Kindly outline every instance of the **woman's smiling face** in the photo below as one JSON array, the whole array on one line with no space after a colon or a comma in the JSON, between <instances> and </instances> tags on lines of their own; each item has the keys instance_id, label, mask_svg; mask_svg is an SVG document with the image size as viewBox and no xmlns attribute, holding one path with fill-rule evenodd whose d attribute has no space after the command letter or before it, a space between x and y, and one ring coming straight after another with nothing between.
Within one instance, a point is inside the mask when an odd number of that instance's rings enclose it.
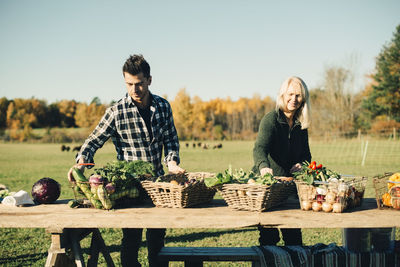
<instances>
[{"instance_id":1,"label":"woman's smiling face","mask_svg":"<svg viewBox=\"0 0 400 267\"><path fill-rule=\"evenodd\" d=\"M288 88L286 92L284 93L283 98L285 105L286 110L284 111L287 112L292 113L297 111L301 106L303 102L303 98L300 85L297 83L291 83Z\"/></svg>"}]
</instances>

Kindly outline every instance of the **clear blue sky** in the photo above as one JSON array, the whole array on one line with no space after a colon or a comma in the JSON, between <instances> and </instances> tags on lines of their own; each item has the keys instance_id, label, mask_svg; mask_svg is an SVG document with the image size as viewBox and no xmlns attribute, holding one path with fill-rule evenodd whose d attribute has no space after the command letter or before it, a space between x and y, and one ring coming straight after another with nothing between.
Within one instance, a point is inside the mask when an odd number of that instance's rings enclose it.
<instances>
[{"instance_id":1,"label":"clear blue sky","mask_svg":"<svg viewBox=\"0 0 400 267\"><path fill-rule=\"evenodd\" d=\"M281 82L290 75L301 76L311 88L321 85L325 68L329 66L348 66L351 58L356 59L354 69L358 79L358 88L364 81L364 75L372 72L375 67L375 59L384 45L392 39L394 30L400 23L400 0L328 1L318 0L304 1L238 1L232 0L172 1L114 1L88 0L82 1L0 0L0 97L4 96L9 99L33 97L46 100L50 103L64 99L90 102L96 95L104 103L120 99L126 92L121 71L123 63L130 54L142 53L152 67L153 83L150 88L153 93L167 96L171 100L181 88L185 88L192 97L196 95L205 100L229 96L233 99L252 96L258 93L261 97L270 96L274 99Z\"/></svg>"}]
</instances>

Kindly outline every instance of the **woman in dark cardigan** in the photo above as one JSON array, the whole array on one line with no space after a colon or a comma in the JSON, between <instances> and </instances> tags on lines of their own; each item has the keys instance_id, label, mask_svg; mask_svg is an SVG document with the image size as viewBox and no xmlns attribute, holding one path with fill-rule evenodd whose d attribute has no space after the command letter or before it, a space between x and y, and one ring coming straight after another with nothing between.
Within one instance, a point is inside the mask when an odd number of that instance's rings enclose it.
<instances>
[{"instance_id":1,"label":"woman in dark cardigan","mask_svg":"<svg viewBox=\"0 0 400 267\"><path fill-rule=\"evenodd\" d=\"M291 77L283 82L276 102L276 109L266 114L261 121L258 134L253 151L254 164L253 171L260 173L262 175L269 173L275 176L292 176L292 173L299 170L303 161L311 161L311 156L308 139L308 133L307 129L310 124L310 114L309 95L307 87L303 80L297 77ZM280 240L278 228L265 228L260 225L260 245L276 245ZM302 240L301 229L281 229L282 234L285 245L302 245Z\"/></svg>"}]
</instances>

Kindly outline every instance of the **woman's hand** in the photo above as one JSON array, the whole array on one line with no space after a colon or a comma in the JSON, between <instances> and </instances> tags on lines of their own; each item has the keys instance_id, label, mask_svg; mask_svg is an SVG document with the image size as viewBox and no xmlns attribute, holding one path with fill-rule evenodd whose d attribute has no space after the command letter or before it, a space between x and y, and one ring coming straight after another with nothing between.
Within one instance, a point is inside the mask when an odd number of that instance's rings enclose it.
<instances>
[{"instance_id":1,"label":"woman's hand","mask_svg":"<svg viewBox=\"0 0 400 267\"><path fill-rule=\"evenodd\" d=\"M180 167L179 167L175 161L169 161L167 165L168 165L168 169L169 173L178 174L186 172L187 171Z\"/></svg>"},{"instance_id":2,"label":"woman's hand","mask_svg":"<svg viewBox=\"0 0 400 267\"><path fill-rule=\"evenodd\" d=\"M299 163L297 163L291 167L290 172L291 173L293 173L301 170L301 164Z\"/></svg>"},{"instance_id":3,"label":"woman's hand","mask_svg":"<svg viewBox=\"0 0 400 267\"><path fill-rule=\"evenodd\" d=\"M262 177L263 176L268 173L272 175L273 175L273 170L270 168L264 168L260 169L260 173Z\"/></svg>"}]
</instances>

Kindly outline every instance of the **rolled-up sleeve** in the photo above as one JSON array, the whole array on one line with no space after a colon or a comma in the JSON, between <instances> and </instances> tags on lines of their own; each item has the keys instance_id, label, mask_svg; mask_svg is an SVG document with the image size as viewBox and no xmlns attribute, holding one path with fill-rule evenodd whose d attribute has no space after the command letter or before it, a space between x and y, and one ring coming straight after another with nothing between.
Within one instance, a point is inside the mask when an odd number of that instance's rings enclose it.
<instances>
[{"instance_id":1,"label":"rolled-up sleeve","mask_svg":"<svg viewBox=\"0 0 400 267\"><path fill-rule=\"evenodd\" d=\"M175 127L171 108L169 105L167 123L163 141L165 158L164 159L164 163L168 163L170 161L176 161L178 165L180 163L179 150L179 141L177 132Z\"/></svg>"}]
</instances>

